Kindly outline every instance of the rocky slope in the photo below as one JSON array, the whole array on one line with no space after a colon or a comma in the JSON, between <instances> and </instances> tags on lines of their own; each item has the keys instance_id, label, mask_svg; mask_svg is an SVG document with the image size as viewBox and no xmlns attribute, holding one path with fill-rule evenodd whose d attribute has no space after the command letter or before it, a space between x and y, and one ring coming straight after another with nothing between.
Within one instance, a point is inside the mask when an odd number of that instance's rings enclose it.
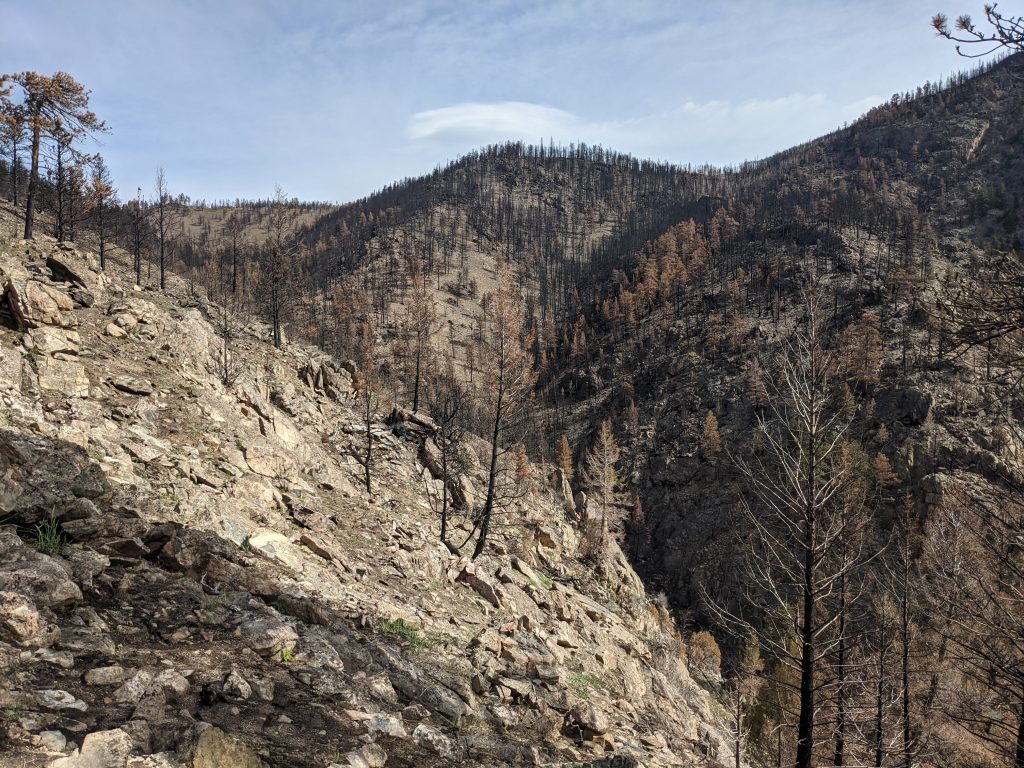
<instances>
[{"instance_id":1,"label":"rocky slope","mask_svg":"<svg viewBox=\"0 0 1024 768\"><path fill-rule=\"evenodd\" d=\"M473 562L453 556L438 541L430 501L438 485L419 459L430 442L430 425L398 416L371 429L380 459L372 498L358 485L360 428L353 408L351 371L309 348L276 350L243 333L232 349L233 384L221 383L221 341L210 321L217 309L188 296L181 283L162 295L134 289L118 262L103 276L93 256L68 243L12 241L9 211L0 236L0 711L0 766L112 767L551 765L709 765L729 750L714 698L690 676L679 637L618 550L598 569L581 561L566 498L535 467L488 556ZM482 479L472 471L462 483L471 494Z\"/></svg>"}]
</instances>

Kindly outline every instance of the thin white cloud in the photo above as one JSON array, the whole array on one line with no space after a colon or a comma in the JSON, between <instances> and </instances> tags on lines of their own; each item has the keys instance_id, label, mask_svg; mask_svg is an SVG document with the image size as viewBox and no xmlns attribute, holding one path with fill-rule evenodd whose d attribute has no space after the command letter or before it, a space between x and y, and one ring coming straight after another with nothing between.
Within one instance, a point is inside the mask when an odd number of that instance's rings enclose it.
<instances>
[{"instance_id":1,"label":"thin white cloud","mask_svg":"<svg viewBox=\"0 0 1024 768\"><path fill-rule=\"evenodd\" d=\"M464 103L415 113L407 120L406 133L411 140L433 139L451 145L455 154L476 144L519 138L534 140L550 137L561 143L584 142L630 151L637 155L682 162L732 163L744 159L762 157L837 127L843 120L859 115L872 103L870 99L839 105L820 93L807 95L799 92L772 99L686 101L662 110L625 119L592 120L549 105L510 101Z\"/></svg>"},{"instance_id":2,"label":"thin white cloud","mask_svg":"<svg viewBox=\"0 0 1024 768\"><path fill-rule=\"evenodd\" d=\"M553 107L525 102L505 101L488 103L466 103L414 113L408 120L407 135L412 139L422 139L438 137L485 140L508 137L513 138L529 137L534 139L563 134L578 127L578 119L571 113Z\"/></svg>"}]
</instances>

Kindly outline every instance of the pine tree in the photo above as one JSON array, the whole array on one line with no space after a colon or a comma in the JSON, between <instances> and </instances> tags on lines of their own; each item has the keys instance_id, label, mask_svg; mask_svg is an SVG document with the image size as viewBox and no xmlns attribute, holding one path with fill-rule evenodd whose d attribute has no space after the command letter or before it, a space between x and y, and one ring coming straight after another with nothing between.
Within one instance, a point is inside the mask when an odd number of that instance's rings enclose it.
<instances>
[{"instance_id":1,"label":"pine tree","mask_svg":"<svg viewBox=\"0 0 1024 768\"><path fill-rule=\"evenodd\" d=\"M24 238L32 240L35 208L39 189L39 161L42 142L62 134L68 137L69 144L93 133L107 131L106 127L88 107L89 92L67 73L58 72L48 77L35 72L28 71L0 77L0 94L10 83L20 88L24 97L20 110L31 137L31 161L28 192L26 198ZM7 115L11 115L14 109L9 96L0 96L0 111Z\"/></svg>"},{"instance_id":2,"label":"pine tree","mask_svg":"<svg viewBox=\"0 0 1024 768\"><path fill-rule=\"evenodd\" d=\"M92 211L92 216L99 242L100 270L104 271L106 264L107 241L113 209L118 204L115 190L113 186L109 171L103 158L98 154L93 157L91 165L91 175L88 192L89 199Z\"/></svg>"}]
</instances>

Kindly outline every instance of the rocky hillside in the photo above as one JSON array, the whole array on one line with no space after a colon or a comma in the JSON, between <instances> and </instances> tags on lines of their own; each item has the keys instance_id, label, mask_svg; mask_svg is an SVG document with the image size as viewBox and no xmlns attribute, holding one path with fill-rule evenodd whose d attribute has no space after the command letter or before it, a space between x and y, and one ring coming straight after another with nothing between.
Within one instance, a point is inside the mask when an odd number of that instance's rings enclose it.
<instances>
[{"instance_id":1,"label":"rocky hillside","mask_svg":"<svg viewBox=\"0 0 1024 768\"><path fill-rule=\"evenodd\" d=\"M372 498L358 485L361 430L354 410L352 369L296 344L277 351L246 331L233 345L231 385L223 384L222 342L211 322L217 309L192 297L176 279L164 295L133 288L117 257L106 275L98 273L95 257L68 243L13 241L14 218L6 211L0 242L0 665L0 765L65 768L302 766L709 765L731 748L713 696L713 669L695 681L668 613L653 603L620 551L597 569L580 560L572 506L536 466L523 481L524 495L499 528L490 554L473 562L452 555L439 542L431 504L438 487L430 472L431 425L401 412L371 428L379 456ZM472 495L482 475L471 470L461 484Z\"/></svg>"}]
</instances>

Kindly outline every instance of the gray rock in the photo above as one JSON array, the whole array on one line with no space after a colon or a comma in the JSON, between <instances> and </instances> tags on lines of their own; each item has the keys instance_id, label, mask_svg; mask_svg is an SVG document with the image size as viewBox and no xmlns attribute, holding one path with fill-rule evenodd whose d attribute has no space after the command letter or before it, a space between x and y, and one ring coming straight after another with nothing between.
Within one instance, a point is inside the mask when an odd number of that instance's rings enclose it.
<instances>
[{"instance_id":1,"label":"gray rock","mask_svg":"<svg viewBox=\"0 0 1024 768\"><path fill-rule=\"evenodd\" d=\"M70 567L21 544L16 536L17 546L10 539L0 542L0 591L19 593L31 599L35 604L53 608L63 607L82 601L82 592L70 578Z\"/></svg>"},{"instance_id":2,"label":"gray rock","mask_svg":"<svg viewBox=\"0 0 1024 768\"><path fill-rule=\"evenodd\" d=\"M362 746L359 750L351 752L347 755L347 759L351 768L384 768L387 762L387 755L383 748L374 743Z\"/></svg>"},{"instance_id":3,"label":"gray rock","mask_svg":"<svg viewBox=\"0 0 1024 768\"><path fill-rule=\"evenodd\" d=\"M594 735L604 735L610 728L610 722L607 716L591 702L581 702L572 709L571 717L574 722L582 728Z\"/></svg>"},{"instance_id":4,"label":"gray rock","mask_svg":"<svg viewBox=\"0 0 1024 768\"><path fill-rule=\"evenodd\" d=\"M113 378L109 381L113 387L128 394L143 396L147 396L153 393L154 389L153 384L147 380L139 378L121 375Z\"/></svg>"},{"instance_id":5,"label":"gray rock","mask_svg":"<svg viewBox=\"0 0 1024 768\"><path fill-rule=\"evenodd\" d=\"M119 704L126 704L137 705L141 700L153 683L153 677L151 673L143 670L138 672L127 682L115 691L112 697L115 702Z\"/></svg>"},{"instance_id":6,"label":"gray rock","mask_svg":"<svg viewBox=\"0 0 1024 768\"><path fill-rule=\"evenodd\" d=\"M15 278L8 283L8 294L10 306L15 317L25 328L34 328L47 325L69 328L77 327L77 320L73 314L74 303L68 294L51 285L36 280Z\"/></svg>"},{"instance_id":7,"label":"gray rock","mask_svg":"<svg viewBox=\"0 0 1024 768\"><path fill-rule=\"evenodd\" d=\"M227 735L218 728L212 727L203 731L198 741L192 764L193 768L263 768L263 763L252 750L236 739Z\"/></svg>"},{"instance_id":8,"label":"gray rock","mask_svg":"<svg viewBox=\"0 0 1024 768\"><path fill-rule=\"evenodd\" d=\"M65 710L83 712L88 711L88 706L82 701L66 691L53 689L45 689L29 694L29 701L33 706L47 710L58 711Z\"/></svg>"},{"instance_id":9,"label":"gray rock","mask_svg":"<svg viewBox=\"0 0 1024 768\"><path fill-rule=\"evenodd\" d=\"M246 619L240 626L240 630L243 641L256 652L265 657L271 657L293 649L298 639L298 635L293 628L274 616L268 615L259 615Z\"/></svg>"},{"instance_id":10,"label":"gray rock","mask_svg":"<svg viewBox=\"0 0 1024 768\"><path fill-rule=\"evenodd\" d=\"M154 685L158 686L167 693L169 693L179 698L186 696L189 691L191 686L188 679L181 673L174 669L166 669L157 674L154 680Z\"/></svg>"},{"instance_id":11,"label":"gray rock","mask_svg":"<svg viewBox=\"0 0 1024 768\"><path fill-rule=\"evenodd\" d=\"M80 751L51 763L50 768L125 768L133 745L131 738L121 728L107 731L98 731L86 735Z\"/></svg>"},{"instance_id":12,"label":"gray rock","mask_svg":"<svg viewBox=\"0 0 1024 768\"><path fill-rule=\"evenodd\" d=\"M252 688L242 675L236 670L232 669L225 679L222 687L222 691L225 696L241 700L248 700L252 694Z\"/></svg>"},{"instance_id":13,"label":"gray rock","mask_svg":"<svg viewBox=\"0 0 1024 768\"><path fill-rule=\"evenodd\" d=\"M120 666L114 665L115 666L97 667L85 672L84 680L87 685L99 686L108 685L120 685L124 683L128 675L127 670Z\"/></svg>"},{"instance_id":14,"label":"gray rock","mask_svg":"<svg viewBox=\"0 0 1024 768\"><path fill-rule=\"evenodd\" d=\"M251 548L297 571L301 571L303 566L303 557L301 549L294 544L284 536L274 531L267 529L258 529L249 536L248 543Z\"/></svg>"},{"instance_id":15,"label":"gray rock","mask_svg":"<svg viewBox=\"0 0 1024 768\"><path fill-rule=\"evenodd\" d=\"M77 397L84 398L89 396L89 379L82 364L74 361L48 357L40 357L36 363L36 370L38 378L38 386L41 392L54 392L69 397Z\"/></svg>"},{"instance_id":16,"label":"gray rock","mask_svg":"<svg viewBox=\"0 0 1024 768\"><path fill-rule=\"evenodd\" d=\"M458 756L458 752L453 741L439 731L424 723L420 723L415 728L412 735L419 745L446 759L454 759Z\"/></svg>"},{"instance_id":17,"label":"gray rock","mask_svg":"<svg viewBox=\"0 0 1024 768\"><path fill-rule=\"evenodd\" d=\"M501 593L497 585L475 564L469 562L458 576L458 580L465 582L497 609L502 607Z\"/></svg>"},{"instance_id":18,"label":"gray rock","mask_svg":"<svg viewBox=\"0 0 1024 768\"><path fill-rule=\"evenodd\" d=\"M23 595L8 591L0 591L0 639L25 647L36 644L36 640L45 635L46 622L40 615L33 602Z\"/></svg>"},{"instance_id":19,"label":"gray rock","mask_svg":"<svg viewBox=\"0 0 1024 768\"><path fill-rule=\"evenodd\" d=\"M36 744L42 749L51 752L64 752L67 746L67 740L63 733L59 731L50 730L39 733L36 739Z\"/></svg>"},{"instance_id":20,"label":"gray rock","mask_svg":"<svg viewBox=\"0 0 1024 768\"><path fill-rule=\"evenodd\" d=\"M102 287L98 271L98 264L90 264L91 258L75 250L62 249L52 252L47 259L47 264L55 279L69 282L91 293L98 293Z\"/></svg>"},{"instance_id":21,"label":"gray rock","mask_svg":"<svg viewBox=\"0 0 1024 768\"><path fill-rule=\"evenodd\" d=\"M372 716L367 722L367 726L370 731L385 734L383 735L398 737L406 737L407 733L401 720L397 718L383 713L379 713Z\"/></svg>"},{"instance_id":22,"label":"gray rock","mask_svg":"<svg viewBox=\"0 0 1024 768\"><path fill-rule=\"evenodd\" d=\"M81 342L79 332L46 326L35 329L26 334L23 340L23 346L28 349L34 349L37 353L50 356L59 355L65 355L74 356L78 354Z\"/></svg>"}]
</instances>

